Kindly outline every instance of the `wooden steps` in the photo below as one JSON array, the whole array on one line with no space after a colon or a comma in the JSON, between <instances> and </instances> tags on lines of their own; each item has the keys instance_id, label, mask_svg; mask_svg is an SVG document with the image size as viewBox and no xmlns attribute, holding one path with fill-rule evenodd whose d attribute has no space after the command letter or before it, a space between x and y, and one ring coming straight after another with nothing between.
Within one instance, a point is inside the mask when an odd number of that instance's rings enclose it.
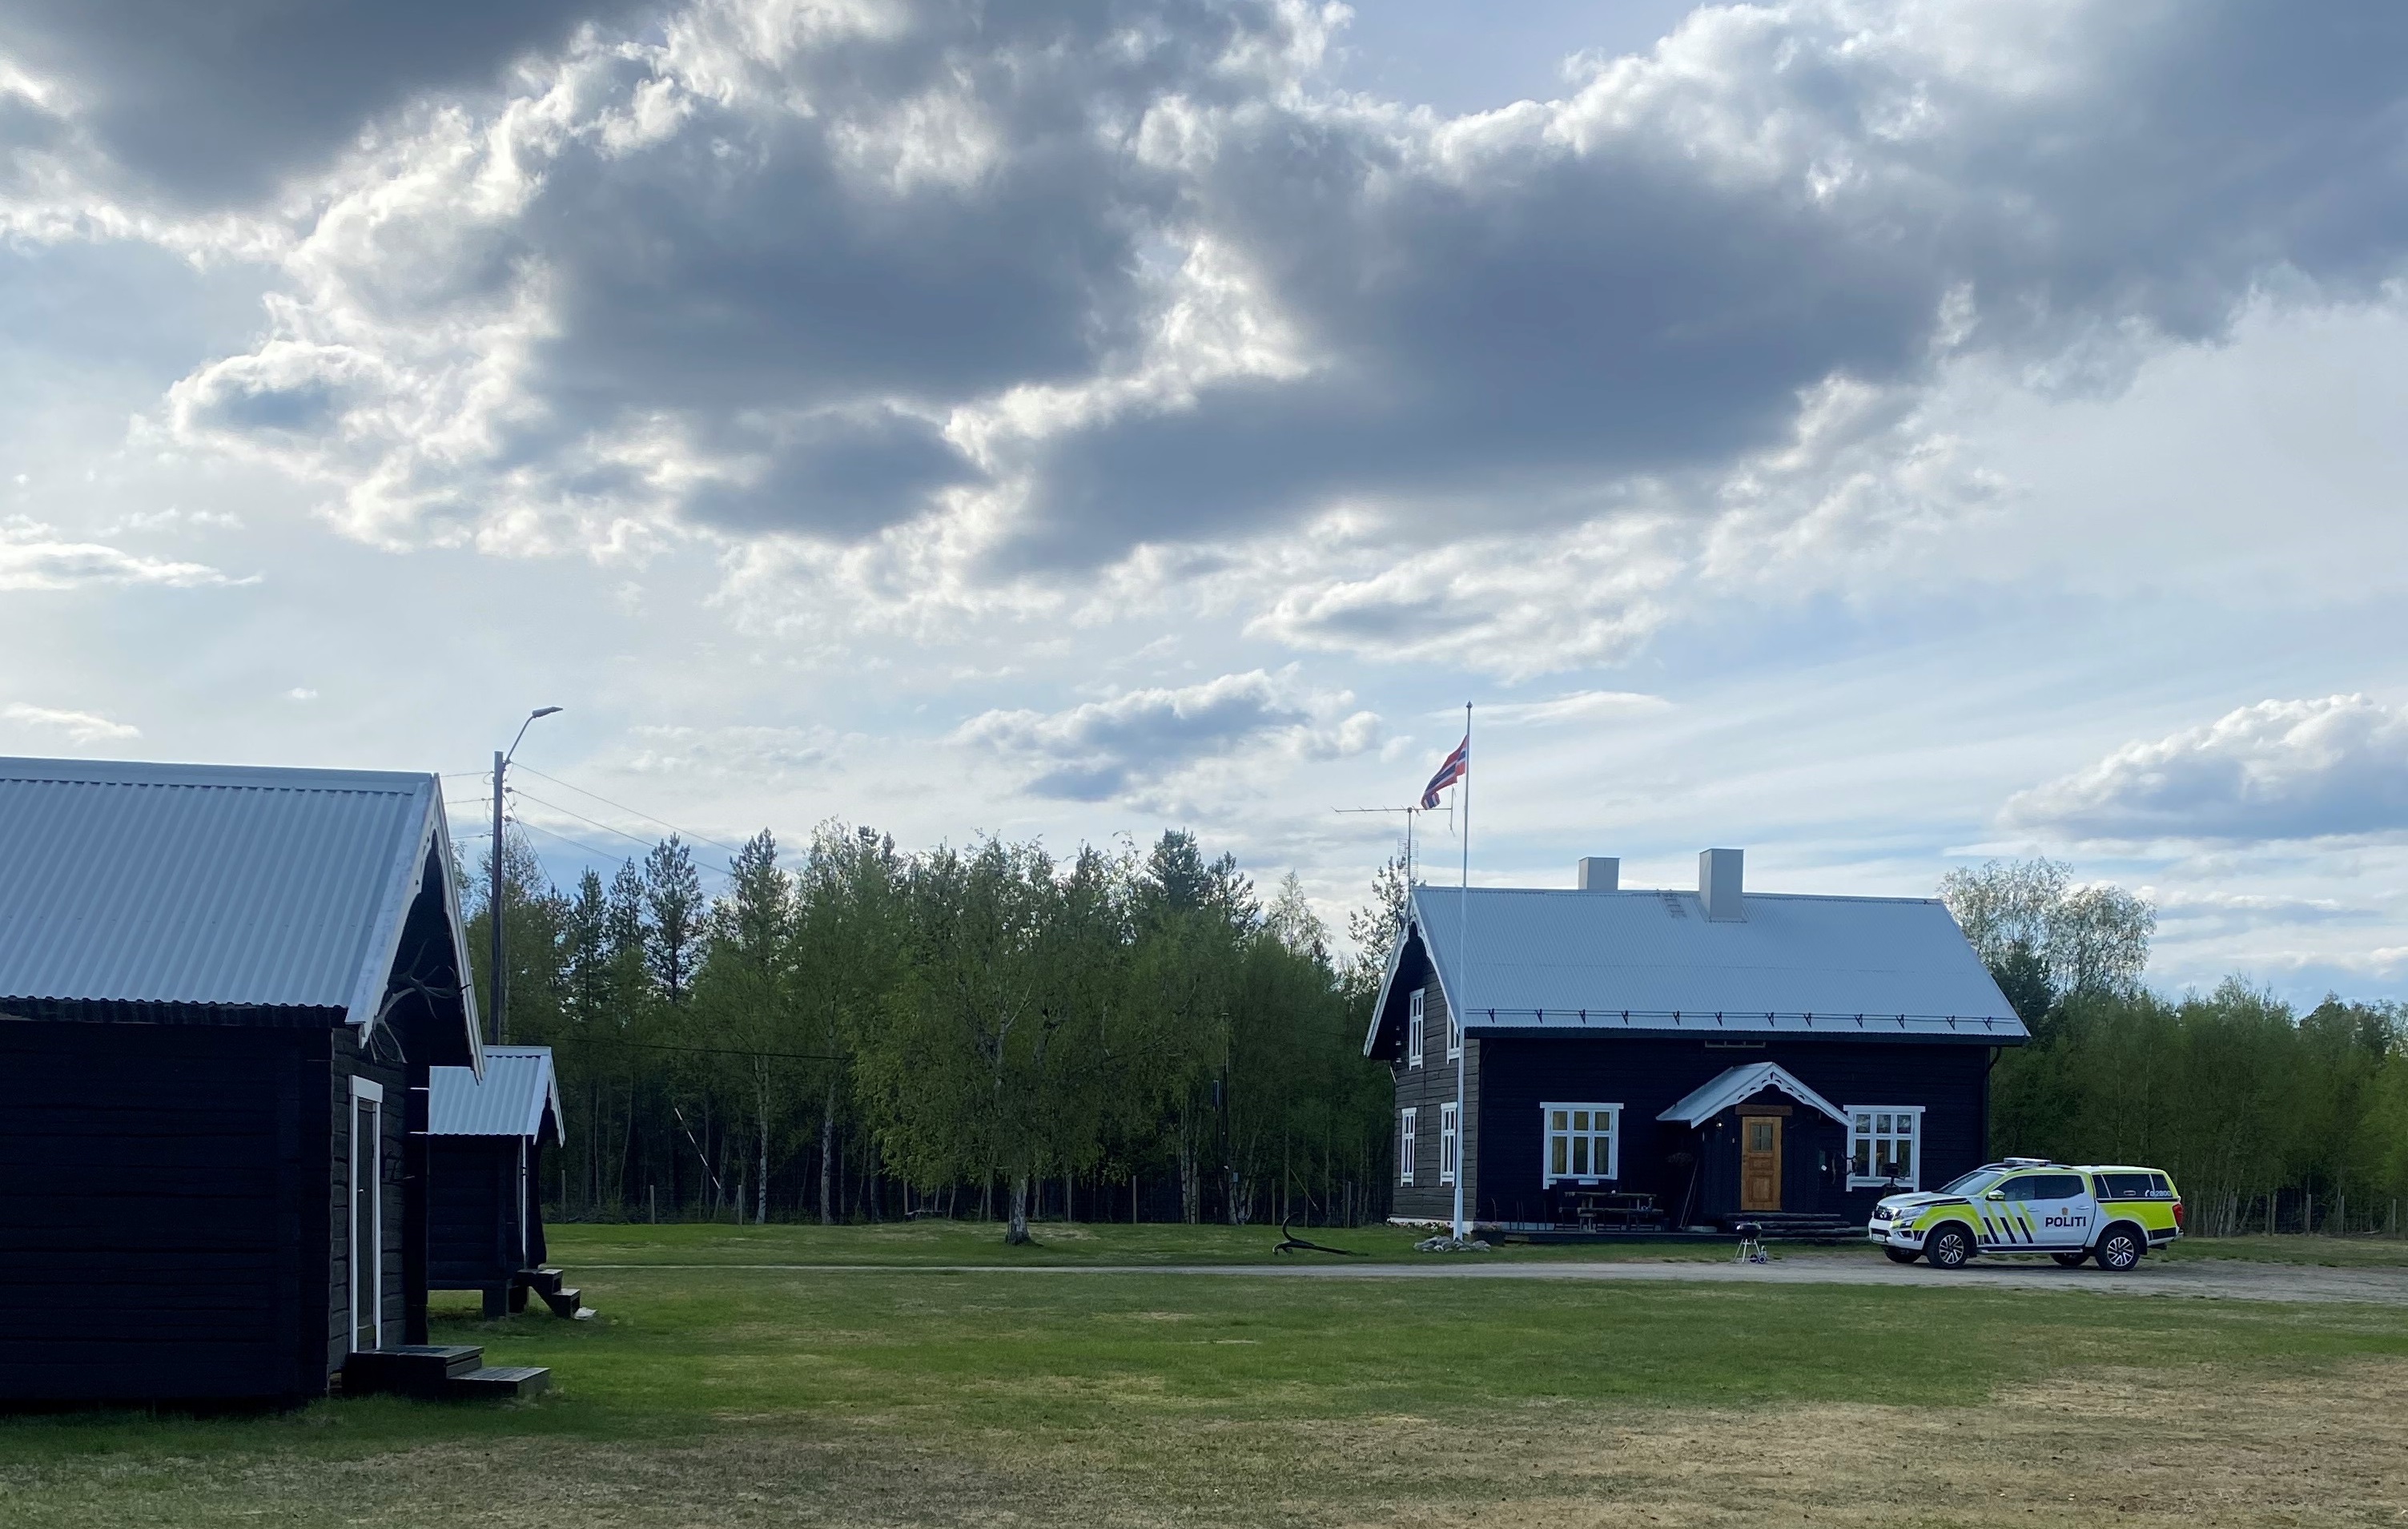
<instances>
[{"instance_id":1,"label":"wooden steps","mask_svg":"<svg viewBox=\"0 0 2408 1529\"><path fill-rule=\"evenodd\" d=\"M563 1270L547 1266L522 1270L514 1277L514 1283L519 1289L536 1294L556 1317L576 1320L589 1318L593 1313L581 1305L581 1293L579 1290L563 1286ZM513 1304L513 1309L523 1309L523 1296Z\"/></svg>"},{"instance_id":2,"label":"wooden steps","mask_svg":"<svg viewBox=\"0 0 2408 1529\"><path fill-rule=\"evenodd\" d=\"M345 1396L382 1393L430 1399L464 1399L532 1396L548 1388L550 1370L541 1367L485 1365L480 1346L416 1345L356 1351L348 1357L341 1373Z\"/></svg>"}]
</instances>

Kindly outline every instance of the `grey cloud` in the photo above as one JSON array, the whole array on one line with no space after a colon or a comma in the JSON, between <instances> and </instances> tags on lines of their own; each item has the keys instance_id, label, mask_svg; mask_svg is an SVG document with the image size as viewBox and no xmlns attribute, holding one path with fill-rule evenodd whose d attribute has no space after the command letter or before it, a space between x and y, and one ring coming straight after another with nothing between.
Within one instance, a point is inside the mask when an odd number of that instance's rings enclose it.
<instances>
[{"instance_id":1,"label":"grey cloud","mask_svg":"<svg viewBox=\"0 0 2408 1529\"><path fill-rule=\"evenodd\" d=\"M2073 840L2114 841L2189 840L2243 843L2381 834L2408 829L2408 712L2358 694L2312 700L2271 700L2235 710L2212 723L2153 741L2127 744L2090 767L2011 798L2001 815L2007 825Z\"/></svg>"},{"instance_id":2,"label":"grey cloud","mask_svg":"<svg viewBox=\"0 0 2408 1529\"><path fill-rule=\"evenodd\" d=\"M283 174L312 166L352 141L365 123L423 90L491 85L516 57L558 46L581 22L615 21L638 11L639 0L249 0L224 5L175 0L18 0L0 10L0 50L35 74L59 79L76 105L76 119L111 159L171 198L194 205L246 201L261 195Z\"/></svg>"},{"instance_id":3,"label":"grey cloud","mask_svg":"<svg viewBox=\"0 0 2408 1529\"><path fill-rule=\"evenodd\" d=\"M1051 714L1026 710L993 710L964 722L953 741L1031 769L1025 788L1039 795L1082 801L1108 801L1167 779L1201 761L1267 747L1299 757L1331 757L1360 752L1379 742L1378 718L1368 712L1344 714L1351 697L1305 693L1289 671L1275 675L1258 670L1184 687L1140 689Z\"/></svg>"},{"instance_id":4,"label":"grey cloud","mask_svg":"<svg viewBox=\"0 0 2408 1529\"><path fill-rule=\"evenodd\" d=\"M741 0L708 0L668 24L664 46L585 50L546 88L564 125L484 150L476 175L511 166L525 193L502 214L468 213L483 185L329 220L308 256L307 321L390 364L397 397L465 369L426 338L502 309L530 309L485 455L419 449L432 425L364 444L345 415L312 471L415 497L434 517L529 496L693 517L730 532L848 544L943 509L943 488L977 489L976 532L946 542L967 581L1075 577L1145 546L1223 545L1350 503L1389 512L1409 544L1579 525L1639 499L1693 512L1721 507L1728 475L1793 440L1833 379L1909 401L1952 353L2001 353L2071 386L2113 386L2121 358L2152 340L2214 339L2270 282L2341 297L2375 291L2408 249L2408 163L2394 149L2408 94L2408 11L2146 3L1879 8L1827 2L1701 14L1654 58L1613 64L1570 99L1454 122L1314 89L1315 17L1297 7L1187 3L893 7L876 27L828 25L765 46ZM1363 589L1327 607L1327 642L1408 627L1420 606L1389 610ZM675 444L596 460L595 444L649 434Z\"/></svg>"}]
</instances>

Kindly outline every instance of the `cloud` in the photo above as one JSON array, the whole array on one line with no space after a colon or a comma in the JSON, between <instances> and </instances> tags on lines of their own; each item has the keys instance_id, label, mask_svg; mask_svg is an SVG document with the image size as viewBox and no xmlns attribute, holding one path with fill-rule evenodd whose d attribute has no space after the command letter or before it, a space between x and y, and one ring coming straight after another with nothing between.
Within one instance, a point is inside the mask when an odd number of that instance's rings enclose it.
<instances>
[{"instance_id":1,"label":"cloud","mask_svg":"<svg viewBox=\"0 0 2408 1529\"><path fill-rule=\"evenodd\" d=\"M283 699L295 703L307 703L319 699L319 692L313 688L303 686L294 686L283 692Z\"/></svg>"},{"instance_id":2,"label":"cloud","mask_svg":"<svg viewBox=\"0 0 2408 1529\"><path fill-rule=\"evenodd\" d=\"M423 89L492 84L515 56L558 45L580 24L625 15L636 7L623 0L423 0L398 7L369 0L315 0L305 6L197 6L145 0L16 0L0 11L0 51L31 75L50 80L66 117L102 151L153 190L189 205L247 200L263 195L283 175L316 165L348 146L364 125Z\"/></svg>"},{"instance_id":3,"label":"cloud","mask_svg":"<svg viewBox=\"0 0 2408 1529\"><path fill-rule=\"evenodd\" d=\"M41 707L24 703L10 703L0 710L0 720L45 732L59 734L75 746L138 738L141 729L91 713Z\"/></svg>"},{"instance_id":4,"label":"cloud","mask_svg":"<svg viewBox=\"0 0 2408 1529\"><path fill-rule=\"evenodd\" d=\"M2215 721L2151 742L2132 742L2086 769L2012 797L2001 814L2007 825L2071 840L2122 841L2185 840L2242 843L2380 834L2408 829L2408 711L2358 695L2338 695L2319 700L2269 700L2234 710Z\"/></svg>"},{"instance_id":5,"label":"cloud","mask_svg":"<svg viewBox=\"0 0 2408 1529\"><path fill-rule=\"evenodd\" d=\"M953 741L1031 770L1024 789L1042 796L1086 801L1119 800L1192 773L1204 762L1237 758L1283 764L1351 756L1377 747L1383 734L1377 714L1353 708L1351 694L1305 690L1292 668L1274 674L1256 669L1185 687L1137 689L1051 714L1029 710L993 710L968 719L956 729Z\"/></svg>"},{"instance_id":6,"label":"cloud","mask_svg":"<svg viewBox=\"0 0 2408 1529\"><path fill-rule=\"evenodd\" d=\"M695 774L773 783L794 772L826 765L833 757L839 740L826 728L739 725L706 728L681 726L639 726L632 730L640 744L619 767L638 775L683 775Z\"/></svg>"},{"instance_id":7,"label":"cloud","mask_svg":"<svg viewBox=\"0 0 2408 1529\"><path fill-rule=\"evenodd\" d=\"M153 585L185 588L237 583L211 566L197 563L144 556L104 544L67 540L52 526L19 519L0 523L0 592L64 590L93 585Z\"/></svg>"},{"instance_id":8,"label":"cloud","mask_svg":"<svg viewBox=\"0 0 2408 1529\"><path fill-rule=\"evenodd\" d=\"M1481 708L1478 714L1484 721L1511 725L1548 725L1655 714L1670 709L1671 703L1663 697L1640 692L1583 690L1539 701L1494 703Z\"/></svg>"},{"instance_id":9,"label":"cloud","mask_svg":"<svg viewBox=\"0 0 2408 1529\"><path fill-rule=\"evenodd\" d=\"M1645 642L1694 585L1812 586L1799 570L1871 556L1993 501L1999 486L1915 412L1951 366L1981 357L2047 389L2111 389L2152 346L2222 338L2244 304L2276 290L2338 302L2381 291L2408 244L2408 165L2386 151L2408 15L2091 0L1876 7L1837 0L1702 10L1646 57L1594 61L1565 98L1453 119L1325 87L1334 16L1294 4L849 7L700 0L638 36L598 27L517 68L505 93L432 100L345 160L290 244L266 339L189 375L170 411L186 441L252 454L325 485L338 524L367 540L620 553L684 535L733 543L752 578L808 584L797 603L1044 612L1152 577L1240 590L1259 634L1302 648L1435 657L1515 675L1614 660Z\"/></svg>"}]
</instances>

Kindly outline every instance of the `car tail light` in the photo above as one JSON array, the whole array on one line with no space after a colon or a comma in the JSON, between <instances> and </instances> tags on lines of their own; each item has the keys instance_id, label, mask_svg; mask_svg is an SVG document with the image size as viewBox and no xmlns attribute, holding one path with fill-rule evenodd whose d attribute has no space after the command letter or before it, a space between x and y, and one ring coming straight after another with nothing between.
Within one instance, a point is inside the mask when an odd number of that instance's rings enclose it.
<instances>
[{"instance_id":1,"label":"car tail light","mask_svg":"<svg viewBox=\"0 0 2408 1529\"><path fill-rule=\"evenodd\" d=\"M2179 1232L2183 1230L2185 1225L2185 1210L2184 1204L2179 1198L2172 1202L2172 1214L2175 1229Z\"/></svg>"}]
</instances>

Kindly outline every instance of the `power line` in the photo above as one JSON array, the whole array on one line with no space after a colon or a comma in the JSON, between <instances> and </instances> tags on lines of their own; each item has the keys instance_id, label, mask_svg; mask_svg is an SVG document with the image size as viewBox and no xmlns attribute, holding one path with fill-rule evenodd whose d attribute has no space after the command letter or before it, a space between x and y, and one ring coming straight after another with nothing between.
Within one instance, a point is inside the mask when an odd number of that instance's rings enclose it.
<instances>
[{"instance_id":1,"label":"power line","mask_svg":"<svg viewBox=\"0 0 2408 1529\"><path fill-rule=\"evenodd\" d=\"M513 793L526 801L559 812L608 832L617 834L649 849L653 847L650 842L607 824L584 816L552 801L512 787ZM534 828L607 858L607 852L557 830L536 824L523 815L511 819L523 827ZM724 866L712 861L697 858L696 863L722 875L732 877L733 873Z\"/></svg>"},{"instance_id":2,"label":"power line","mask_svg":"<svg viewBox=\"0 0 2408 1529\"><path fill-rule=\"evenodd\" d=\"M689 839L714 845L732 854L740 853L740 848L711 838L612 800L587 788L548 774L526 765L519 764L514 767L523 772L535 774L554 784L580 793L619 810L667 829Z\"/></svg>"},{"instance_id":3,"label":"power line","mask_svg":"<svg viewBox=\"0 0 2408 1529\"><path fill-rule=\"evenodd\" d=\"M522 818L511 820L520 828L545 834L581 850L594 857L606 860L611 858L610 852L546 826ZM490 829L481 834L469 837L491 837Z\"/></svg>"}]
</instances>

